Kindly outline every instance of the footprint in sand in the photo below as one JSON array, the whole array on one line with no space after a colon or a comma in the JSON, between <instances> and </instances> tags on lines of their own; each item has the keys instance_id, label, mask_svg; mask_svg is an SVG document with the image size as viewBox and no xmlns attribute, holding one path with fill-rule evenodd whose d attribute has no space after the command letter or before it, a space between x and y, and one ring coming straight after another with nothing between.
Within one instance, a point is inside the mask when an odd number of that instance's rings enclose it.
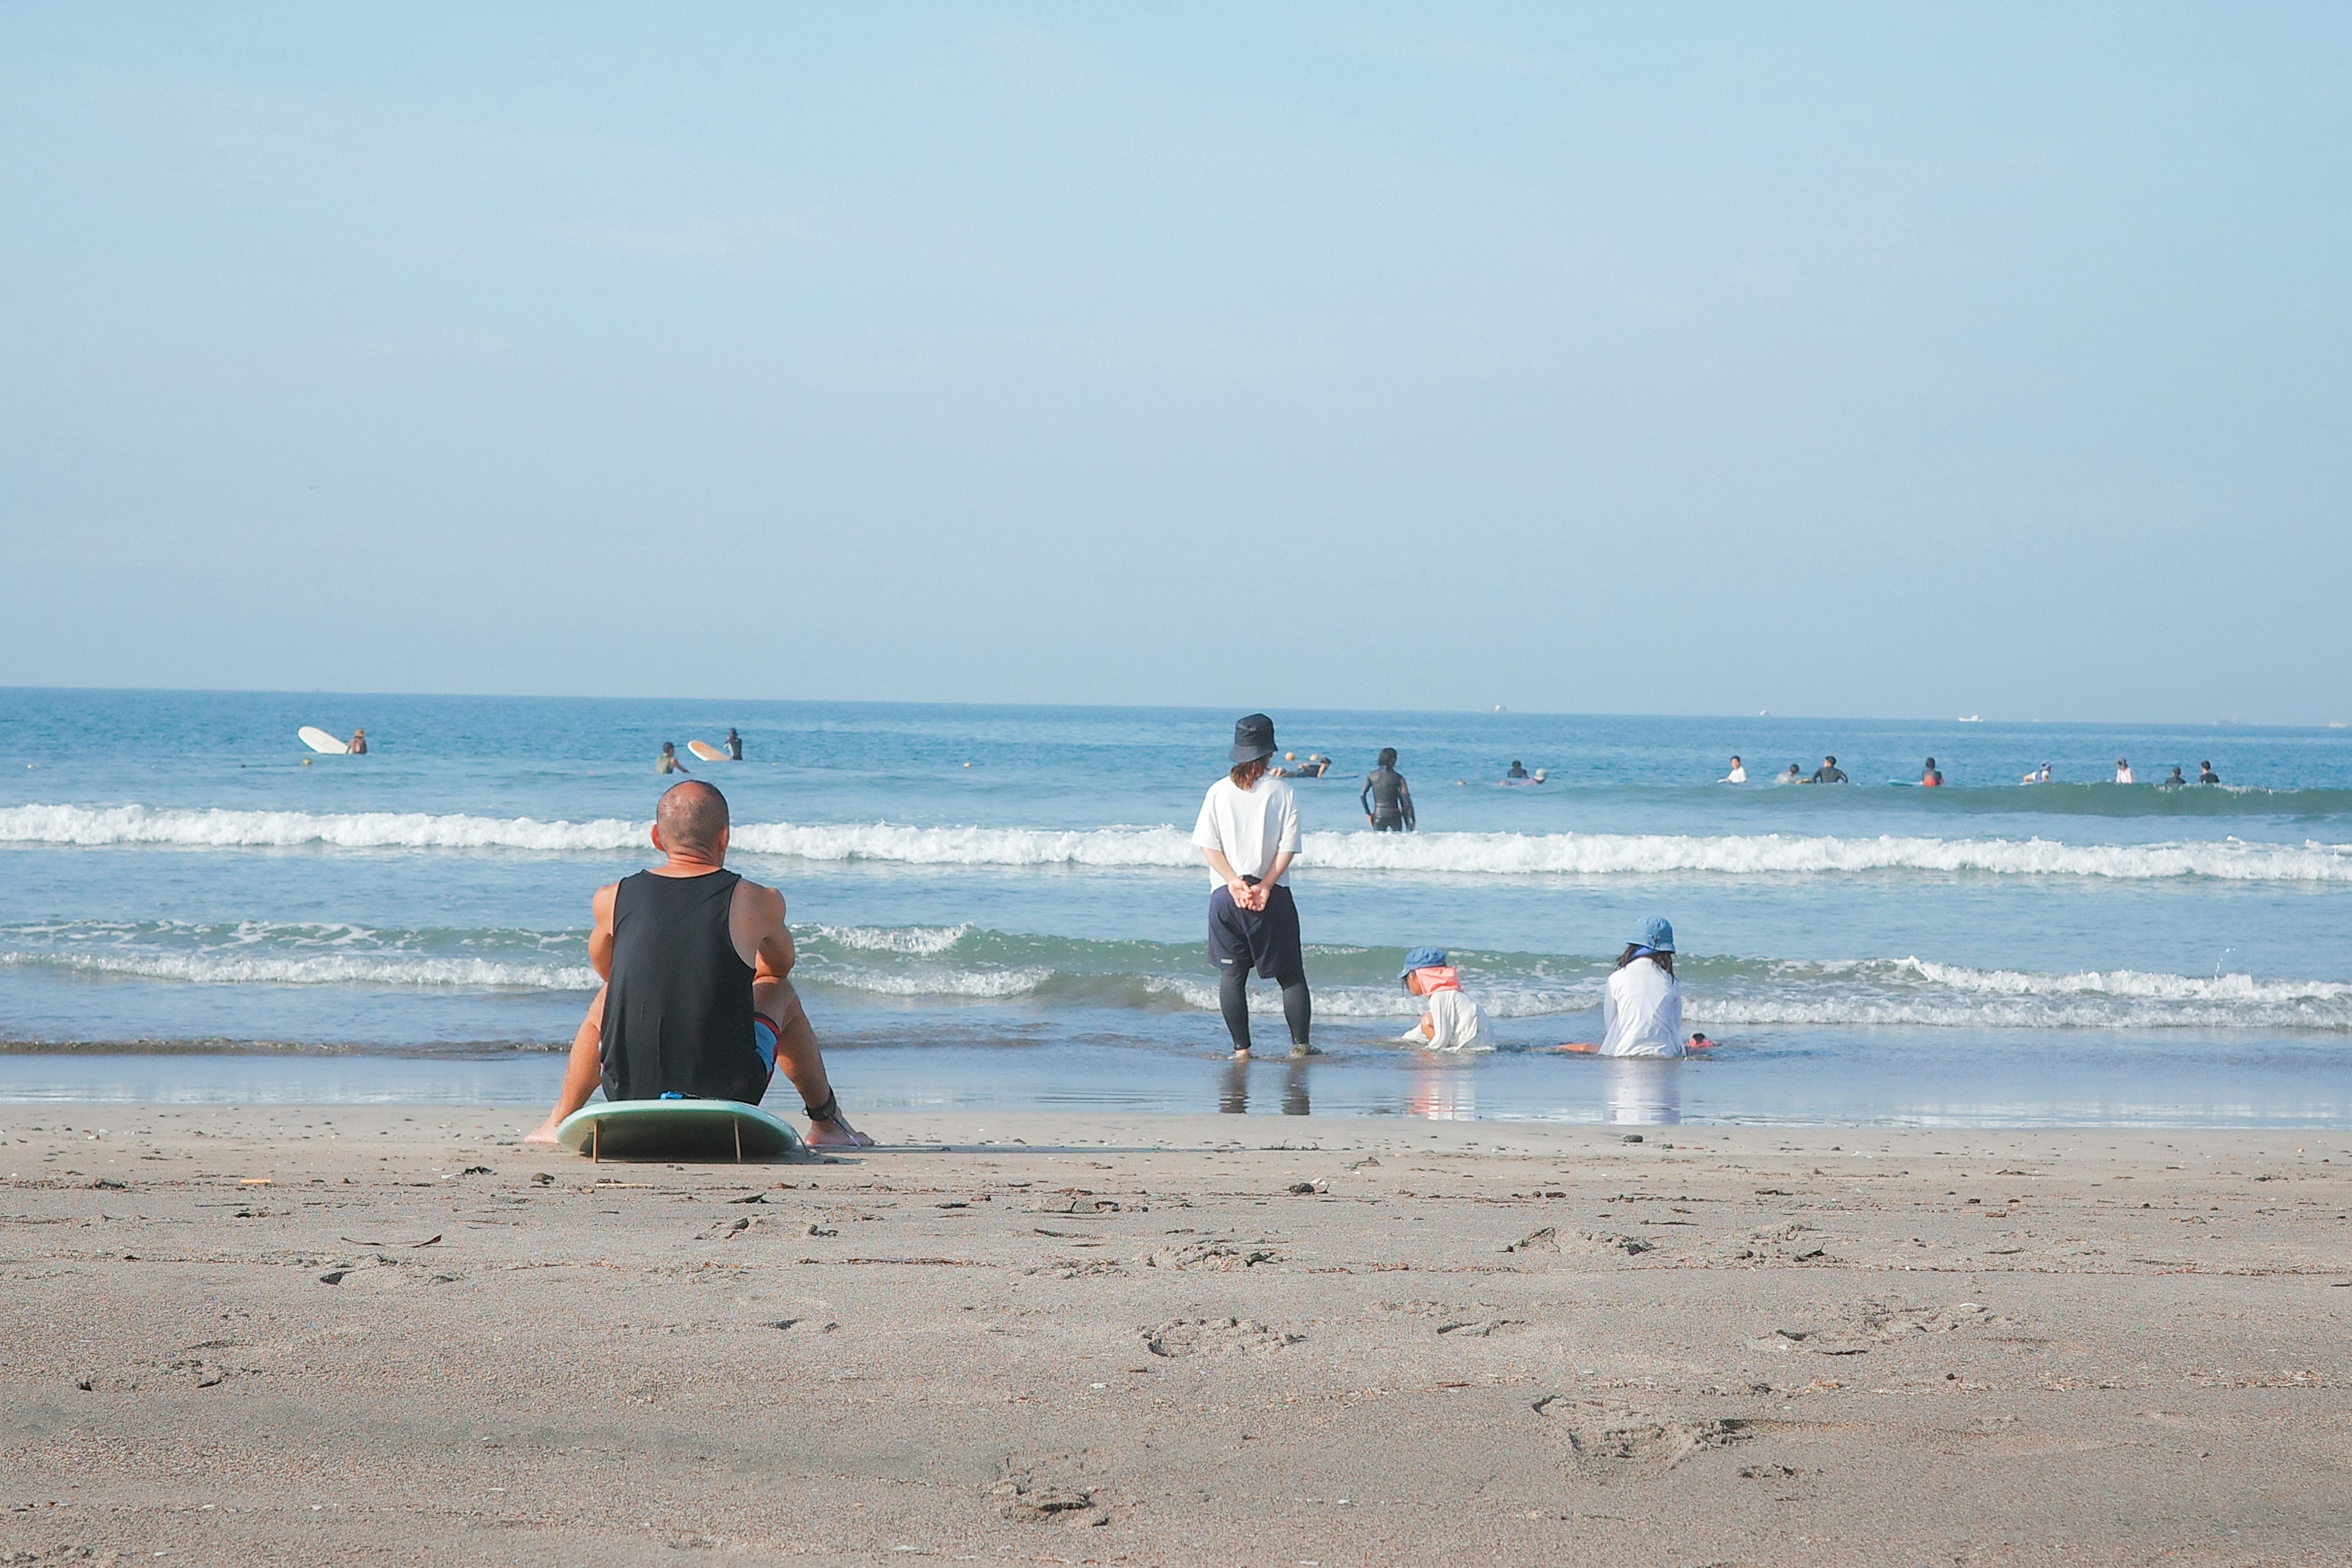
<instances>
[{"instance_id":1,"label":"footprint in sand","mask_svg":"<svg viewBox=\"0 0 2352 1568\"><path fill-rule=\"evenodd\" d=\"M1140 1331L1148 1352L1164 1358L1182 1358L1213 1352L1269 1353L1305 1341L1305 1334L1275 1329L1260 1321L1228 1317L1221 1319L1178 1319Z\"/></svg>"},{"instance_id":2,"label":"footprint in sand","mask_svg":"<svg viewBox=\"0 0 2352 1568\"><path fill-rule=\"evenodd\" d=\"M1695 1453L1730 1446L1753 1436L1747 1422L1737 1419L1673 1419L1602 1401L1554 1395L1537 1400L1532 1408L1550 1424L1572 1471L1597 1481L1644 1480L1661 1477Z\"/></svg>"},{"instance_id":3,"label":"footprint in sand","mask_svg":"<svg viewBox=\"0 0 2352 1568\"><path fill-rule=\"evenodd\" d=\"M1507 1255L1546 1251L1633 1256L1654 1249L1657 1243L1636 1236L1594 1231L1570 1232L1564 1235L1555 1227L1544 1226L1502 1249Z\"/></svg>"},{"instance_id":4,"label":"footprint in sand","mask_svg":"<svg viewBox=\"0 0 2352 1568\"><path fill-rule=\"evenodd\" d=\"M1222 1242L1212 1242L1156 1250L1144 1260L1147 1268L1185 1270L1235 1271L1281 1263L1281 1254L1269 1247Z\"/></svg>"},{"instance_id":5,"label":"footprint in sand","mask_svg":"<svg viewBox=\"0 0 2352 1568\"><path fill-rule=\"evenodd\" d=\"M1823 1325L1803 1324L1775 1329L1772 1338L1821 1354L1837 1356L1866 1353L1872 1348L1916 1342L1934 1335L2007 1325L2014 1321L1973 1301L1944 1306L1912 1306L1868 1300L1843 1309L1836 1320Z\"/></svg>"},{"instance_id":6,"label":"footprint in sand","mask_svg":"<svg viewBox=\"0 0 2352 1568\"><path fill-rule=\"evenodd\" d=\"M1109 1498L1082 1455L1054 1454L1026 1458L1008 1457L1002 1466L1002 1479L988 1489L1006 1518L1023 1522L1049 1523L1078 1528L1102 1527L1109 1522Z\"/></svg>"}]
</instances>

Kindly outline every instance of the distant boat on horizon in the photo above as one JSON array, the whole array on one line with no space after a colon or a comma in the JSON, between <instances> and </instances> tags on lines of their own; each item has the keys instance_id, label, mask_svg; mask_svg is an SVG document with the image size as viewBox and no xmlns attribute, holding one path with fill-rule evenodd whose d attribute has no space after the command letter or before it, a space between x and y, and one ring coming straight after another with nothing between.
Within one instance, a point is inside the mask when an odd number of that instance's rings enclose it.
<instances>
[{"instance_id":1,"label":"distant boat on horizon","mask_svg":"<svg viewBox=\"0 0 2352 1568\"><path fill-rule=\"evenodd\" d=\"M1964 723L1979 723L1982 722L1980 715L1959 716L1955 721Z\"/></svg>"}]
</instances>

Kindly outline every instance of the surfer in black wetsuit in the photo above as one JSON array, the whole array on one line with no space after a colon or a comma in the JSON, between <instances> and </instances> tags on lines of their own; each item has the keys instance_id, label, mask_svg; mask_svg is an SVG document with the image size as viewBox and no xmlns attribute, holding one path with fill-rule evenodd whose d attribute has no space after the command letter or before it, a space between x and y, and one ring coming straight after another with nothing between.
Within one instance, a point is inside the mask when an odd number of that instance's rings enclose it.
<instances>
[{"instance_id":1,"label":"surfer in black wetsuit","mask_svg":"<svg viewBox=\"0 0 2352 1568\"><path fill-rule=\"evenodd\" d=\"M722 746L730 760L740 762L743 757L743 746L736 729L730 727L728 731Z\"/></svg>"},{"instance_id":2,"label":"surfer in black wetsuit","mask_svg":"<svg viewBox=\"0 0 2352 1568\"><path fill-rule=\"evenodd\" d=\"M1376 768L1367 774L1359 800L1374 832L1400 832L1414 830L1416 824L1412 801L1405 778L1394 769L1399 755L1393 748L1383 748L1378 755Z\"/></svg>"},{"instance_id":3,"label":"surfer in black wetsuit","mask_svg":"<svg viewBox=\"0 0 2352 1568\"><path fill-rule=\"evenodd\" d=\"M2219 784L2221 782L2210 761L2200 761L2200 772L2198 783L2201 784Z\"/></svg>"},{"instance_id":4,"label":"surfer in black wetsuit","mask_svg":"<svg viewBox=\"0 0 2352 1568\"><path fill-rule=\"evenodd\" d=\"M1523 781L1528 779L1529 775L1520 761L1515 759L1510 764L1506 775L1507 781Z\"/></svg>"},{"instance_id":5,"label":"surfer in black wetsuit","mask_svg":"<svg viewBox=\"0 0 2352 1568\"><path fill-rule=\"evenodd\" d=\"M604 981L575 1034L558 1100L547 1119L525 1142L551 1144L563 1120L584 1105L601 1082L609 1100L656 1100L667 1094L759 1103L779 1068L803 1096L813 1144L871 1146L843 1117L814 1032L787 976L797 959L782 894L722 868L730 834L727 804L719 790L698 780L673 785L659 802L651 838L666 863L599 889L592 900L591 965Z\"/></svg>"}]
</instances>

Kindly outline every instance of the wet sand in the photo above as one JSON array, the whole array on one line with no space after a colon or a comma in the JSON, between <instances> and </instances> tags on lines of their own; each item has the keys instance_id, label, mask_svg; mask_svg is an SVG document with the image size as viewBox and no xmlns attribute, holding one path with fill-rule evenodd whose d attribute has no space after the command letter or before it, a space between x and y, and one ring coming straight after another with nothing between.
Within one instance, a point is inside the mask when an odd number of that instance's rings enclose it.
<instances>
[{"instance_id":1,"label":"wet sand","mask_svg":"<svg viewBox=\"0 0 2352 1568\"><path fill-rule=\"evenodd\" d=\"M2352 1549L2352 1137L2315 1133L1912 1131L1548 1128L1355 1119L956 1114L872 1118L894 1147L806 1164L604 1166L519 1143L526 1116L496 1110L40 1108L0 1111L4 1562L454 1563L972 1561L1169 1563L2342 1563Z\"/></svg>"}]
</instances>

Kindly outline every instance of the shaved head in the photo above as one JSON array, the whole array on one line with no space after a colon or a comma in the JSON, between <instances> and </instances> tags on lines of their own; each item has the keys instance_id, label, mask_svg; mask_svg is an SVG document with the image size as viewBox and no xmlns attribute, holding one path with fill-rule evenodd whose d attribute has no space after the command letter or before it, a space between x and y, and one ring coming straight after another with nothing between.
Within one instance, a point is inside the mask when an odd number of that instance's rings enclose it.
<instances>
[{"instance_id":1,"label":"shaved head","mask_svg":"<svg viewBox=\"0 0 2352 1568\"><path fill-rule=\"evenodd\" d=\"M656 821L666 848L708 857L716 851L719 837L730 826L729 808L723 795L712 784L690 779L669 788L658 801Z\"/></svg>"}]
</instances>

